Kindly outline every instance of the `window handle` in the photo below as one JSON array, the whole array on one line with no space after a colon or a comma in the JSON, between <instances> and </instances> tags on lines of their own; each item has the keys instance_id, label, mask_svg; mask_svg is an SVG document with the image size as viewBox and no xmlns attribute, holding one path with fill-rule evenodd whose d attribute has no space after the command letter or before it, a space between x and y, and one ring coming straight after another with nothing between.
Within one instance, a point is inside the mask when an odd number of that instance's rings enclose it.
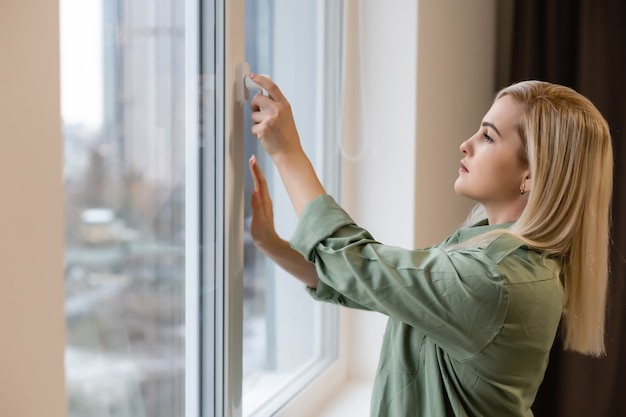
<instances>
[{"instance_id":1,"label":"window handle","mask_svg":"<svg viewBox=\"0 0 626 417\"><path fill-rule=\"evenodd\" d=\"M258 84L252 80L249 76L250 71L248 63L245 62L239 66L237 78L237 83L238 97L239 101L245 101L249 100L250 96L250 92L255 91L261 91L264 96L269 96L268 91L263 88ZM268 74L259 74L266 77L271 78Z\"/></svg>"},{"instance_id":2,"label":"window handle","mask_svg":"<svg viewBox=\"0 0 626 417\"><path fill-rule=\"evenodd\" d=\"M244 77L244 87L245 91L244 93L246 96L246 101L249 97L249 93L252 91L256 91L260 90L264 96L269 96L269 94L267 90L263 88L258 84L250 78L248 74L247 73ZM272 78L267 74L259 74L268 78Z\"/></svg>"}]
</instances>

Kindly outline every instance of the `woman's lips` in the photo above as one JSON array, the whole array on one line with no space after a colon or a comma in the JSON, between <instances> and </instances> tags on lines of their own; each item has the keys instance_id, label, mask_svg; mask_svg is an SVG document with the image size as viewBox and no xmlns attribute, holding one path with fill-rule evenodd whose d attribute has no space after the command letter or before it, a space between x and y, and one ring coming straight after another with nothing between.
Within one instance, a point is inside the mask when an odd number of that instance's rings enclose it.
<instances>
[{"instance_id":1,"label":"woman's lips","mask_svg":"<svg viewBox=\"0 0 626 417\"><path fill-rule=\"evenodd\" d=\"M462 161L460 164L459 172L465 173L469 173L469 171L466 167Z\"/></svg>"}]
</instances>

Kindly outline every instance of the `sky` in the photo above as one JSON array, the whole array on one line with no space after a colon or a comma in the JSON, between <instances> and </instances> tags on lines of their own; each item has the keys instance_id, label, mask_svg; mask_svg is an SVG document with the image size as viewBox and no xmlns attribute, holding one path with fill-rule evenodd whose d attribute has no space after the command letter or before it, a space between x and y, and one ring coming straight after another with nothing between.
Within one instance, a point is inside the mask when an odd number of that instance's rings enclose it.
<instances>
[{"instance_id":1,"label":"sky","mask_svg":"<svg viewBox=\"0 0 626 417\"><path fill-rule=\"evenodd\" d=\"M63 122L69 124L80 124L91 129L97 129L102 125L103 103L102 43L102 0L60 0L61 74L61 103Z\"/></svg>"}]
</instances>

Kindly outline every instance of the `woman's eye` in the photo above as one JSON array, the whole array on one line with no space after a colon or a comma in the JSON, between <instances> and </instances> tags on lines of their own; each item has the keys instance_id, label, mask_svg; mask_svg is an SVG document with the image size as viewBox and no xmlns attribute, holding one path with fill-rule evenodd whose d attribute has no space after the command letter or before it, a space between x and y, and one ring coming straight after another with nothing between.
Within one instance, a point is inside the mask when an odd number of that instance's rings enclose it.
<instances>
[{"instance_id":1,"label":"woman's eye","mask_svg":"<svg viewBox=\"0 0 626 417\"><path fill-rule=\"evenodd\" d=\"M483 137L485 141L490 142L492 142L493 141L491 137L486 133L483 133Z\"/></svg>"}]
</instances>

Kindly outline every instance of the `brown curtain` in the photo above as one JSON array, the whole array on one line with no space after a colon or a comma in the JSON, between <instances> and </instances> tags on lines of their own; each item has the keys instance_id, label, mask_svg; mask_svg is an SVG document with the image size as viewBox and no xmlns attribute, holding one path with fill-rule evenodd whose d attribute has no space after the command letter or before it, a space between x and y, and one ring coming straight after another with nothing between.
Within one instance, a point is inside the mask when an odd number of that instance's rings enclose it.
<instances>
[{"instance_id":1,"label":"brown curtain","mask_svg":"<svg viewBox=\"0 0 626 417\"><path fill-rule=\"evenodd\" d=\"M536 417L626 417L626 144L626 0L507 0L499 2L499 67L498 88L523 79L539 79L570 86L588 97L599 108L610 124L614 144L615 170L610 288L606 342L607 356L598 359L563 351L559 340L555 343L546 375L533 408Z\"/></svg>"}]
</instances>

